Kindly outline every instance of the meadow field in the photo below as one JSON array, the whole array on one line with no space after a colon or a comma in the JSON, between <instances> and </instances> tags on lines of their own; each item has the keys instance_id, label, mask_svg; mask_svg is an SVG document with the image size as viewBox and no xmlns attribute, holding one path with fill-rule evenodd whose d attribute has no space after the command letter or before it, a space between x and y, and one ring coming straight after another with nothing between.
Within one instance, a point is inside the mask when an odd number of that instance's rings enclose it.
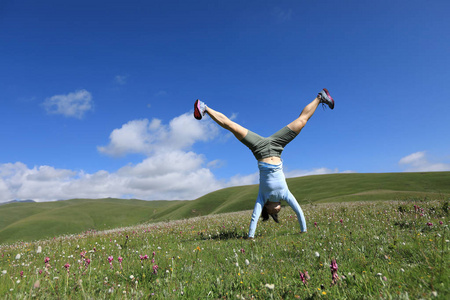
<instances>
[{"instance_id":1,"label":"meadow field","mask_svg":"<svg viewBox=\"0 0 450 300\"><path fill-rule=\"evenodd\" d=\"M13 203L0 205L0 244L11 243L18 241L32 242L36 240L47 239L62 235L73 234L89 230L104 230L141 224L184 219L201 216L212 215L253 209L258 190L258 185L247 185L227 188L213 192L191 201L147 201L127 199L76 199L52 202L32 203ZM357 201L374 201L424 199L450 199L450 172L423 172L421 173L405 173L337 174L319 175L286 179L290 189L295 196L300 205Z\"/></svg>"},{"instance_id":2,"label":"meadow field","mask_svg":"<svg viewBox=\"0 0 450 300\"><path fill-rule=\"evenodd\" d=\"M448 299L450 295L449 240L449 197L440 195L434 199L406 196L400 201L363 201L302 204L308 227L308 233L300 234L296 216L290 208L282 208L279 225L271 221L259 222L255 240L245 239L251 214L249 210L120 228L104 231L90 231L30 242L17 242L0 245L0 299L7 299L254 299Z\"/></svg>"}]
</instances>

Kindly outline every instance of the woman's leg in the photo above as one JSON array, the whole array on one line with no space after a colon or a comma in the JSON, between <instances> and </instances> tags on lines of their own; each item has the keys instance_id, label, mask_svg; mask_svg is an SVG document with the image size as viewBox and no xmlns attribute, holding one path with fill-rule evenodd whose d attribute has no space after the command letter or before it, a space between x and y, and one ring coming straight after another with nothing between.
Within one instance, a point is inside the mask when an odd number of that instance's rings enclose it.
<instances>
[{"instance_id":1,"label":"woman's leg","mask_svg":"<svg viewBox=\"0 0 450 300\"><path fill-rule=\"evenodd\" d=\"M306 124L307 122L312 116L320 103L320 100L317 96L314 100L305 107L298 118L289 124L287 126L292 130L298 134L303 128Z\"/></svg>"},{"instance_id":2,"label":"woman's leg","mask_svg":"<svg viewBox=\"0 0 450 300\"><path fill-rule=\"evenodd\" d=\"M233 133L238 140L240 141L247 135L248 131L249 130L236 123L232 121L227 117L223 114L217 111L216 111L209 107L206 107L206 111L208 114L217 124Z\"/></svg>"}]
</instances>

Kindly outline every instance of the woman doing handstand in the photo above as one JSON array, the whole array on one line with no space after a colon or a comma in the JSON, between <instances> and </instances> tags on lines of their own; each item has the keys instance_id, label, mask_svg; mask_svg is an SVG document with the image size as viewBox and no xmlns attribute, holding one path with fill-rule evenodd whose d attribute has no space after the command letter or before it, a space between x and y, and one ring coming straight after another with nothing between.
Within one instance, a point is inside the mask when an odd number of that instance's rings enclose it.
<instances>
[{"instance_id":1,"label":"woman doing handstand","mask_svg":"<svg viewBox=\"0 0 450 300\"><path fill-rule=\"evenodd\" d=\"M235 137L250 149L257 160L260 176L258 197L256 201L251 220L248 236L250 238L254 238L256 228L259 217L262 215L265 222L270 214L277 223L278 221L277 215L281 208L280 201L283 200L289 204L296 214L300 225L300 229L302 233L307 231L305 219L302 209L295 198L289 190L286 181L283 171L282 161L280 157L285 146L297 136L312 116L320 103L327 104L332 110L334 107L334 101L327 89L323 89L314 100L305 107L298 118L271 136L266 138L262 137L234 122L221 113L212 109L200 100L196 100L194 107L194 117L199 120L207 113L217 124L233 133Z\"/></svg>"}]
</instances>

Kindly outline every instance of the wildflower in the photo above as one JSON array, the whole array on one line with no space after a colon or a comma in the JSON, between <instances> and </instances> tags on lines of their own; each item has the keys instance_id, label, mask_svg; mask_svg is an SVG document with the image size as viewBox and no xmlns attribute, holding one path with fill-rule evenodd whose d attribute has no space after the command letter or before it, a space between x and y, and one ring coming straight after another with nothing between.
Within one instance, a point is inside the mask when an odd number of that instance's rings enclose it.
<instances>
[{"instance_id":1,"label":"wildflower","mask_svg":"<svg viewBox=\"0 0 450 300\"><path fill-rule=\"evenodd\" d=\"M438 224L443 225L443 222L441 221L438 222L440 223Z\"/></svg>"},{"instance_id":2,"label":"wildflower","mask_svg":"<svg viewBox=\"0 0 450 300\"><path fill-rule=\"evenodd\" d=\"M274 284L267 284L269 283L265 284L265 288L266 287L269 289L273 290L275 286Z\"/></svg>"},{"instance_id":3,"label":"wildflower","mask_svg":"<svg viewBox=\"0 0 450 300\"><path fill-rule=\"evenodd\" d=\"M68 263L67 262L64 266L64 269L65 267L68 273L69 273L70 264Z\"/></svg>"},{"instance_id":4,"label":"wildflower","mask_svg":"<svg viewBox=\"0 0 450 300\"><path fill-rule=\"evenodd\" d=\"M385 276L383 276L382 279L383 281L387 281L387 277Z\"/></svg>"},{"instance_id":5,"label":"wildflower","mask_svg":"<svg viewBox=\"0 0 450 300\"><path fill-rule=\"evenodd\" d=\"M36 251L37 254L38 252L38 254L42 252L42 247L40 246L39 245Z\"/></svg>"},{"instance_id":6,"label":"wildflower","mask_svg":"<svg viewBox=\"0 0 450 300\"><path fill-rule=\"evenodd\" d=\"M44 262L44 263L48 263L50 260L50 258L49 257L45 257Z\"/></svg>"},{"instance_id":7,"label":"wildflower","mask_svg":"<svg viewBox=\"0 0 450 300\"><path fill-rule=\"evenodd\" d=\"M80 256L81 258L85 258L86 252L87 251L82 251L80 254Z\"/></svg>"},{"instance_id":8,"label":"wildflower","mask_svg":"<svg viewBox=\"0 0 450 300\"><path fill-rule=\"evenodd\" d=\"M320 257L320 255L316 250L315 255L316 257Z\"/></svg>"},{"instance_id":9,"label":"wildflower","mask_svg":"<svg viewBox=\"0 0 450 300\"><path fill-rule=\"evenodd\" d=\"M250 263L248 259L246 259L245 262L246 265L248 266Z\"/></svg>"},{"instance_id":10,"label":"wildflower","mask_svg":"<svg viewBox=\"0 0 450 300\"><path fill-rule=\"evenodd\" d=\"M153 274L157 274L158 266L159 265L154 265L153 268Z\"/></svg>"},{"instance_id":11,"label":"wildflower","mask_svg":"<svg viewBox=\"0 0 450 300\"><path fill-rule=\"evenodd\" d=\"M337 274L338 267L336 261L337 260L332 260L331 263L330 267L332 275L332 283L331 285L337 284L336 283L339 278L339 276Z\"/></svg>"},{"instance_id":12,"label":"wildflower","mask_svg":"<svg viewBox=\"0 0 450 300\"><path fill-rule=\"evenodd\" d=\"M343 223L343 219L340 219L340 223L342 224Z\"/></svg>"},{"instance_id":13,"label":"wildflower","mask_svg":"<svg viewBox=\"0 0 450 300\"><path fill-rule=\"evenodd\" d=\"M3 270L2 272L2 276L3 275L7 274L7 270Z\"/></svg>"},{"instance_id":14,"label":"wildflower","mask_svg":"<svg viewBox=\"0 0 450 300\"><path fill-rule=\"evenodd\" d=\"M129 278L132 280L134 279L134 276L132 275L131 274Z\"/></svg>"},{"instance_id":15,"label":"wildflower","mask_svg":"<svg viewBox=\"0 0 450 300\"><path fill-rule=\"evenodd\" d=\"M15 258L17 260L19 260L21 257L20 253L19 255L18 253Z\"/></svg>"},{"instance_id":16,"label":"wildflower","mask_svg":"<svg viewBox=\"0 0 450 300\"><path fill-rule=\"evenodd\" d=\"M123 258L120 256L119 255L118 259L120 266L121 270L123 270L122 265Z\"/></svg>"},{"instance_id":17,"label":"wildflower","mask_svg":"<svg viewBox=\"0 0 450 300\"><path fill-rule=\"evenodd\" d=\"M156 254L154 251L152 254L153 258Z\"/></svg>"},{"instance_id":18,"label":"wildflower","mask_svg":"<svg viewBox=\"0 0 450 300\"><path fill-rule=\"evenodd\" d=\"M22 277L23 277L24 272L22 270L20 273L21 278Z\"/></svg>"},{"instance_id":19,"label":"wildflower","mask_svg":"<svg viewBox=\"0 0 450 300\"><path fill-rule=\"evenodd\" d=\"M427 226L432 227L433 225L433 223L429 222L427 222Z\"/></svg>"},{"instance_id":20,"label":"wildflower","mask_svg":"<svg viewBox=\"0 0 450 300\"><path fill-rule=\"evenodd\" d=\"M307 285L307 279L308 281L310 277L309 276L307 271L304 272L306 273L302 273L301 271L299 271L300 275L300 278L303 283L303 284Z\"/></svg>"},{"instance_id":21,"label":"wildflower","mask_svg":"<svg viewBox=\"0 0 450 300\"><path fill-rule=\"evenodd\" d=\"M240 252L244 254L245 252L246 251L242 248L241 247Z\"/></svg>"}]
</instances>

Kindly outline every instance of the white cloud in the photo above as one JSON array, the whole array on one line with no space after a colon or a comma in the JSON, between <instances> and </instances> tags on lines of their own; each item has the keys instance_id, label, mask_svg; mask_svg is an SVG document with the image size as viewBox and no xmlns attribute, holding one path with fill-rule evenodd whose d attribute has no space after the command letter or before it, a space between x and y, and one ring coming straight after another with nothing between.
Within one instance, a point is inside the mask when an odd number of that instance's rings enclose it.
<instances>
[{"instance_id":1,"label":"white cloud","mask_svg":"<svg viewBox=\"0 0 450 300\"><path fill-rule=\"evenodd\" d=\"M272 12L273 16L280 22L287 22L291 20L292 16L292 9L282 9L279 7L275 7Z\"/></svg>"},{"instance_id":2,"label":"white cloud","mask_svg":"<svg viewBox=\"0 0 450 300\"><path fill-rule=\"evenodd\" d=\"M250 185L259 183L259 172L257 172L247 175L236 175L230 178L229 182L228 183L229 186L237 186Z\"/></svg>"},{"instance_id":3,"label":"white cloud","mask_svg":"<svg viewBox=\"0 0 450 300\"><path fill-rule=\"evenodd\" d=\"M218 127L207 119L201 122L196 121L191 114L184 114L173 119L166 125L157 119L150 120L132 120L110 134L110 143L104 147L97 147L100 152L111 155L124 155L128 153L141 153L148 156L138 164L129 164L112 173L101 170L93 174L89 174L82 171L75 171L44 166L29 168L24 163L6 164L0 165L0 202L16 199L32 199L38 201L46 201L75 198L101 198L105 197L134 198L149 200L195 199L207 193L234 184L216 178L209 168L204 156L188 150L196 142L211 139L217 135Z\"/></svg>"},{"instance_id":4,"label":"white cloud","mask_svg":"<svg viewBox=\"0 0 450 300\"><path fill-rule=\"evenodd\" d=\"M85 113L93 109L92 104L92 96L88 91L84 90L80 90L73 93L70 93L66 95L56 95L46 99L42 104L46 110L50 114L60 114L69 117L82 118Z\"/></svg>"},{"instance_id":5,"label":"white cloud","mask_svg":"<svg viewBox=\"0 0 450 300\"><path fill-rule=\"evenodd\" d=\"M166 91L162 90L159 91L154 94L155 97L163 97L168 95L168 93Z\"/></svg>"},{"instance_id":6,"label":"white cloud","mask_svg":"<svg viewBox=\"0 0 450 300\"><path fill-rule=\"evenodd\" d=\"M116 75L114 79L114 82L119 85L125 85L127 82L128 75Z\"/></svg>"},{"instance_id":7,"label":"white cloud","mask_svg":"<svg viewBox=\"0 0 450 300\"><path fill-rule=\"evenodd\" d=\"M32 199L38 201L48 201L78 198L103 198L107 197L122 198L134 198L146 200L190 200L195 199L205 194L225 187L254 184L258 184L258 172L246 175L236 175L227 180L218 180L210 169L220 168L224 162L219 160L207 161L205 156L192 151L192 145L199 141L205 141L217 137L219 127L208 118L200 122L192 118L192 114L183 114L173 119L166 125L159 119L147 120L133 120L112 131L109 145L102 147L98 147L99 152L116 156L131 153L140 153L147 156L139 163L126 165L113 172L101 170L91 174L85 172L65 169L58 169L51 166L35 166L31 168L20 162L14 163L0 164L0 202L18 199ZM322 168L308 171L291 171L286 173L287 177L316 174L335 173L339 171Z\"/></svg>"},{"instance_id":8,"label":"white cloud","mask_svg":"<svg viewBox=\"0 0 450 300\"><path fill-rule=\"evenodd\" d=\"M432 162L428 160L425 150L420 152L416 152L404 157L400 159L399 164L404 167L406 172L420 172L441 171L450 171L450 164L439 162Z\"/></svg>"},{"instance_id":9,"label":"white cloud","mask_svg":"<svg viewBox=\"0 0 450 300\"><path fill-rule=\"evenodd\" d=\"M326 174L341 173L337 170L339 169L334 169L334 170L326 168L315 168L317 169L305 170L299 170L285 171L285 174L286 178L301 177L303 176L318 175Z\"/></svg>"},{"instance_id":10,"label":"white cloud","mask_svg":"<svg viewBox=\"0 0 450 300\"><path fill-rule=\"evenodd\" d=\"M204 160L203 156L190 152L175 151L168 153L161 153L146 159L139 164L126 166L113 173L102 170L92 174L44 166L29 168L24 163L6 164L0 165L0 202L16 199L32 199L38 201L49 201L74 198L99 198L110 197L125 198L130 197L149 200L195 199L205 194L230 185L216 179L214 175L209 169L202 167Z\"/></svg>"},{"instance_id":11,"label":"white cloud","mask_svg":"<svg viewBox=\"0 0 450 300\"><path fill-rule=\"evenodd\" d=\"M186 113L171 120L168 125L162 124L161 120L155 119L151 121L145 119L131 121L119 128L114 130L110 135L110 143L106 146L98 147L98 151L105 154L113 156L122 156L131 153L138 153L148 155L162 151L168 151L188 149L197 141L205 141L214 138L218 132L217 126L213 125L211 120L206 120L199 122L193 118L191 114Z\"/></svg>"}]
</instances>

